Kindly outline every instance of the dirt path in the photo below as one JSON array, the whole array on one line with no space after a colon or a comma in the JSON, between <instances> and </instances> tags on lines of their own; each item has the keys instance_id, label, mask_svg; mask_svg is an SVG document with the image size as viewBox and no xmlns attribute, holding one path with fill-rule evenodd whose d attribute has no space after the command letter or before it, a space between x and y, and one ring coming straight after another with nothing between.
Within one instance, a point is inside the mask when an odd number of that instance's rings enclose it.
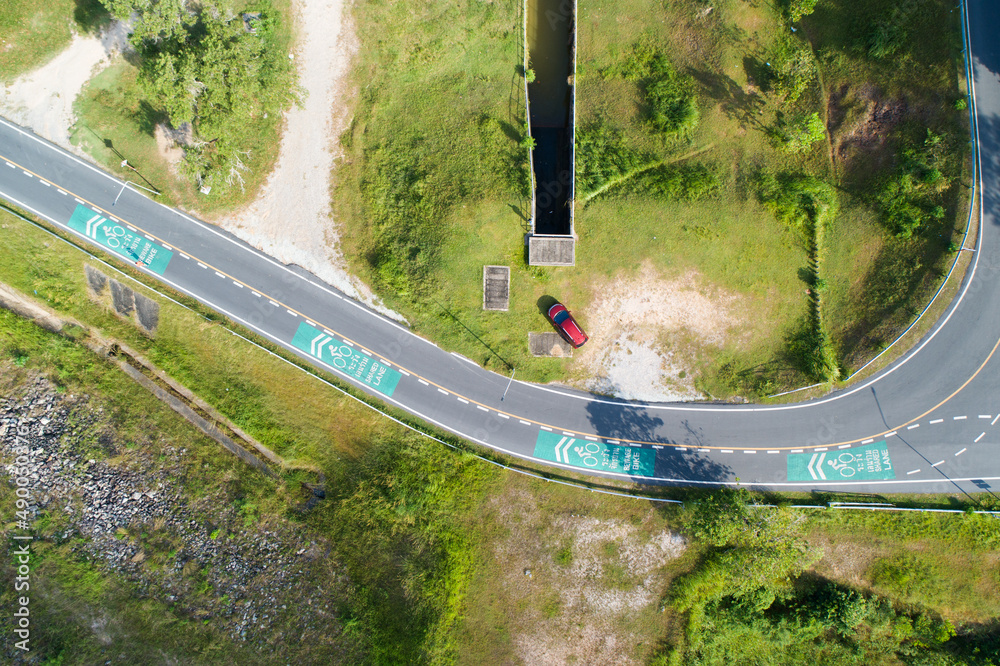
<instances>
[{"instance_id":1,"label":"dirt path","mask_svg":"<svg viewBox=\"0 0 1000 666\"><path fill-rule=\"evenodd\" d=\"M309 92L305 102L286 113L286 123L277 165L258 199L245 209L213 221L244 240L283 262L301 266L351 296L396 319L402 318L385 308L367 286L348 272L339 247L339 229L332 215L330 201L334 165L341 154L337 140L349 122L348 105L354 93L347 80L350 63L358 45L350 19L349 8L345 0L297 0L298 47L295 53L301 85Z\"/></svg>"},{"instance_id":2,"label":"dirt path","mask_svg":"<svg viewBox=\"0 0 1000 666\"><path fill-rule=\"evenodd\" d=\"M353 93L347 81L351 60L358 46L350 20L348 3L343 0L295 0L298 45L294 55L307 97L303 105L288 111L277 165L257 200L243 210L212 221L284 263L297 264L355 298L396 319L403 318L382 306L378 298L357 278L349 274L339 248L339 234L330 207L332 173L339 154L337 139L348 123L348 105ZM0 114L71 151L90 159L70 143L69 130L76 120L72 105L87 81L109 63L112 54L127 45L127 29L115 22L100 38L75 36L69 47L44 66L0 88Z\"/></svg>"},{"instance_id":3,"label":"dirt path","mask_svg":"<svg viewBox=\"0 0 1000 666\"><path fill-rule=\"evenodd\" d=\"M76 35L67 49L43 66L18 78L6 86L0 86L0 114L14 122L31 129L37 134L77 154L83 154L70 143L69 129L77 121L72 106L85 83L95 74L108 65L112 54L121 50L127 43L127 29L116 21L98 37Z\"/></svg>"}]
</instances>

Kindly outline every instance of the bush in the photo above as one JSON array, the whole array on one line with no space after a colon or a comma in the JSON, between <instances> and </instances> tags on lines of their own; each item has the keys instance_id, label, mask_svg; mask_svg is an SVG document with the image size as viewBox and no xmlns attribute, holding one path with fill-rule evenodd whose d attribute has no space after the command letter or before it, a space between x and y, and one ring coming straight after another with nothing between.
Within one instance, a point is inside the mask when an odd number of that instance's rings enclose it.
<instances>
[{"instance_id":1,"label":"bush","mask_svg":"<svg viewBox=\"0 0 1000 666\"><path fill-rule=\"evenodd\" d=\"M779 112L774 125L767 131L775 145L786 152L799 153L808 150L812 144L823 139L825 135L825 127L817 112L810 114L799 114L789 119Z\"/></svg>"},{"instance_id":2,"label":"bush","mask_svg":"<svg viewBox=\"0 0 1000 666\"><path fill-rule=\"evenodd\" d=\"M776 96L789 103L794 103L817 76L817 69L814 57L809 45L792 36L786 35L777 39L768 63L769 71L766 88Z\"/></svg>"},{"instance_id":3,"label":"bush","mask_svg":"<svg viewBox=\"0 0 1000 666\"><path fill-rule=\"evenodd\" d=\"M606 77L618 77L641 83L648 108L649 123L654 130L665 135L689 134L696 127L700 117L693 78L677 72L667 57L650 42L644 41L633 45L627 54L616 63L601 72Z\"/></svg>"},{"instance_id":4,"label":"bush","mask_svg":"<svg viewBox=\"0 0 1000 666\"><path fill-rule=\"evenodd\" d=\"M605 122L599 121L580 128L576 136L576 188L578 193L583 196L596 191L611 181L624 176L648 163L651 158L629 147L621 133Z\"/></svg>"},{"instance_id":5,"label":"bush","mask_svg":"<svg viewBox=\"0 0 1000 666\"><path fill-rule=\"evenodd\" d=\"M833 187L827 183L810 175L786 173L775 176L767 172L761 172L758 181L758 199L781 221L790 227L800 232L805 240L811 236L811 225L828 223L836 213L837 207L836 193Z\"/></svg>"},{"instance_id":6,"label":"bush","mask_svg":"<svg viewBox=\"0 0 1000 666\"><path fill-rule=\"evenodd\" d=\"M942 220L946 214L943 205L943 194L951 186L953 179L945 175L943 168L948 170L945 159L946 151L945 136L939 135L928 129L922 145L909 147L903 151L900 170L894 177L883 185L877 195L877 203L881 211L883 221L889 230L902 240L911 237L927 224L935 220Z\"/></svg>"},{"instance_id":7,"label":"bush","mask_svg":"<svg viewBox=\"0 0 1000 666\"><path fill-rule=\"evenodd\" d=\"M174 128L190 122L194 130L193 142L185 151L185 169L196 181L216 187L243 187L251 151L265 128L276 122L282 112L298 98L294 71L276 38L279 16L268 4L261 4L260 17L254 24L255 33L246 32L242 18L215 2L201 2L193 12L179 2L148 3L142 0L102 0L110 12L118 19L131 21L131 42L140 57L140 85L152 103L167 114Z\"/></svg>"}]
</instances>

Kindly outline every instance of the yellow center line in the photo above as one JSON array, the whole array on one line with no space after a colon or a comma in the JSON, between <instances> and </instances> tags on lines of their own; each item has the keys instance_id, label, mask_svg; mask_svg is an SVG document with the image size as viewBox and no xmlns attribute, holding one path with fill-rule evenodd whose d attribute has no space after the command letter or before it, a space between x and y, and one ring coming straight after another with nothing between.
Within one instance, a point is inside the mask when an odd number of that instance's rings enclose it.
<instances>
[{"instance_id":1,"label":"yellow center line","mask_svg":"<svg viewBox=\"0 0 1000 666\"><path fill-rule=\"evenodd\" d=\"M675 446L665 442L606 437L597 434L567 429L501 410L451 390L395 362L389 362L401 370L451 395L510 418L515 418L543 428L549 428L585 437L589 436L631 444L653 445L662 447ZM1 158L44 182L56 187L82 201L96 211L101 212L111 218L120 220L164 245L174 246L139 226L134 224L62 186L0 154ZM322 325L317 318L309 316L243 281L198 258L193 253L183 252L188 256L243 286L259 293L288 310L308 321L315 321ZM1000 346L999 338L990 353L980 366L962 385L946 398L930 409L918 416L898 426L897 430L913 423L943 406L966 387L982 370ZM856 439L809 447L738 447L734 446L728 447L738 451L766 449L784 451L802 449L813 449L858 443L869 438L856 438ZM350 343L367 348L364 344L340 334L333 327L323 326L331 333ZM725 446L688 446L675 448L719 450L730 450ZM871 437L882 437L894 430L886 430ZM378 355L384 360L384 356Z\"/></svg>"}]
</instances>

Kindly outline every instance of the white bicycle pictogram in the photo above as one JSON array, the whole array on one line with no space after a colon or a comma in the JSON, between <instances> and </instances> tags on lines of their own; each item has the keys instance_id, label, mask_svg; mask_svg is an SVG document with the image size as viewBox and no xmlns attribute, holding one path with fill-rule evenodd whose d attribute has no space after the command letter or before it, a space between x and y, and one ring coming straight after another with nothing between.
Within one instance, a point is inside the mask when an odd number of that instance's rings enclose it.
<instances>
[{"instance_id":1,"label":"white bicycle pictogram","mask_svg":"<svg viewBox=\"0 0 1000 666\"><path fill-rule=\"evenodd\" d=\"M592 467L597 466L599 462L597 458L594 454L600 453L600 446L593 442L588 442L586 445L574 447L575 452L580 456L585 466Z\"/></svg>"},{"instance_id":2,"label":"white bicycle pictogram","mask_svg":"<svg viewBox=\"0 0 1000 666\"><path fill-rule=\"evenodd\" d=\"M125 231L121 226L116 225L110 228L106 227L102 228L106 237L106 242L109 247L118 248L122 245L120 239L126 235Z\"/></svg>"},{"instance_id":3,"label":"white bicycle pictogram","mask_svg":"<svg viewBox=\"0 0 1000 666\"><path fill-rule=\"evenodd\" d=\"M848 478L854 475L857 470L852 465L856 459L854 454L846 452L839 454L838 459L831 459L826 461L834 470L839 471L843 478Z\"/></svg>"},{"instance_id":4,"label":"white bicycle pictogram","mask_svg":"<svg viewBox=\"0 0 1000 666\"><path fill-rule=\"evenodd\" d=\"M332 356L333 356L332 363L335 367L342 369L347 366L347 359L351 359L353 356L353 350L344 344L338 347L331 345L327 348Z\"/></svg>"}]
</instances>

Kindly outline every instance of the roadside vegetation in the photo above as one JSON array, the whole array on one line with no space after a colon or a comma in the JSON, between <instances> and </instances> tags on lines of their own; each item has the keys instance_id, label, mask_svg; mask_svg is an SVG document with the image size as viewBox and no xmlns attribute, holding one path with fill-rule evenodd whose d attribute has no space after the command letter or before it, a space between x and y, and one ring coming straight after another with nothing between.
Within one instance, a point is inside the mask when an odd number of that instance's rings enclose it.
<instances>
[{"instance_id":1,"label":"roadside vegetation","mask_svg":"<svg viewBox=\"0 0 1000 666\"><path fill-rule=\"evenodd\" d=\"M102 0L109 14L120 21L132 16L131 51L92 80L75 103L79 117L71 139L112 171L160 193L165 201L211 213L253 200L276 160L282 113L299 99L294 66L288 55L291 42L291 14L288 0L218 0L186 6L178 3L149 3L126 0ZM183 146L183 156L175 165L160 156L156 132Z\"/></svg>"},{"instance_id":2,"label":"roadside vegetation","mask_svg":"<svg viewBox=\"0 0 1000 666\"><path fill-rule=\"evenodd\" d=\"M995 557L1000 523L990 516L863 513L746 506L783 500L740 491L715 493L670 490L685 508L591 493L508 472L405 430L200 316L145 290L161 306L159 329L150 337L88 297L83 275L84 255L6 213L0 244L0 281L142 352L256 438L301 468L325 473L326 497L307 510L295 470L276 483L245 467L83 346L0 310L0 396L13 397L33 386L36 372L50 378L56 395L77 401L67 449L104 466L180 483L177 503L196 513L210 541L223 544L296 538L316 557L295 583L283 584L280 604L263 597L258 602L294 609L243 640L226 631L232 601L223 592L228 573L185 560L188 544L164 524L137 521L115 532L116 542L141 549L142 558L125 566L107 562L84 536L67 534L70 516L56 504L35 523L33 582L38 581L36 655L74 665L117 656L140 663L157 654L196 663L272 663L276 660L354 664L536 662L549 658L595 663L788 663L801 654L832 664L855 663L860 654L873 663L989 664L1000 658L994 619L1000 615L1000 571ZM928 502L947 508L999 508L989 494L968 505L967 498L878 498L899 503ZM312 633L303 641L278 638L302 620ZM0 500L12 502L13 487L0 483ZM247 595L263 595L263 578L245 589ZM0 593L6 605L13 586L6 583ZM14 571L6 561L2 576L9 582Z\"/></svg>"},{"instance_id":3,"label":"roadside vegetation","mask_svg":"<svg viewBox=\"0 0 1000 666\"><path fill-rule=\"evenodd\" d=\"M509 374L509 362L540 380L559 376L559 367L531 365L524 334L539 316L534 301L541 293L533 273L525 267L523 237L530 199L524 91L522 2L509 0L487 3L468 1L446 5L434 2L388 3L361 0L352 7L360 44L353 77L358 89L353 121L339 142L349 158L336 170L335 215L346 227L341 240L353 270L366 279L391 307L404 315L417 332L439 341L486 366ZM485 264L511 265L511 312L505 313L482 312L482 271Z\"/></svg>"}]
</instances>

